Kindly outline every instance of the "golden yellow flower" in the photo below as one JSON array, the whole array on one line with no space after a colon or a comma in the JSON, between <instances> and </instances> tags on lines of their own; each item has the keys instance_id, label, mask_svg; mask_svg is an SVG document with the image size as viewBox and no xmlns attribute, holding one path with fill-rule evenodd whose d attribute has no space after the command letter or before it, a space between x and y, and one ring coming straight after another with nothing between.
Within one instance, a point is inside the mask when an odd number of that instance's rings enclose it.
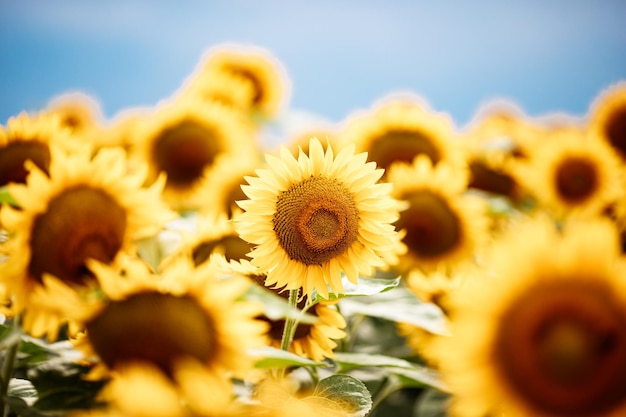
<instances>
[{"instance_id":1,"label":"golden yellow flower","mask_svg":"<svg viewBox=\"0 0 626 417\"><path fill-rule=\"evenodd\" d=\"M104 120L99 102L95 98L83 93L76 92L62 94L53 98L48 104L46 110L51 114L59 116L61 126L69 130L71 135L84 142L89 141L97 145L99 141L105 139L102 136L104 125Z\"/></svg>"},{"instance_id":2,"label":"golden yellow flower","mask_svg":"<svg viewBox=\"0 0 626 417\"><path fill-rule=\"evenodd\" d=\"M592 136L586 136L578 130L569 129L553 131L541 144L536 145L529 157L515 168L515 175L518 182L537 198L542 207L559 216L570 214L593 216L597 215L618 200L623 193L621 168L619 159L612 148L604 142Z\"/></svg>"},{"instance_id":3,"label":"golden yellow flower","mask_svg":"<svg viewBox=\"0 0 626 417\"><path fill-rule=\"evenodd\" d=\"M8 120L6 127L0 126L0 186L4 186L10 183L25 183L28 171L24 164L28 160L47 174L49 169L51 157L50 147L52 142L58 146L68 147L70 143L70 137L68 131L62 127L58 117L45 113L41 113L37 115L30 115L24 112Z\"/></svg>"},{"instance_id":4,"label":"golden yellow flower","mask_svg":"<svg viewBox=\"0 0 626 417\"><path fill-rule=\"evenodd\" d=\"M439 368L454 396L453 413L458 416L506 415L512 417L535 417L571 416L618 417L626 414L626 285L623 279L626 269L620 257L616 229L608 222L566 223L561 233L551 222L535 220L511 229L511 235L501 242L487 264L492 268L481 278L454 294L451 318L451 337L440 337L428 350L438 358Z\"/></svg>"},{"instance_id":5,"label":"golden yellow flower","mask_svg":"<svg viewBox=\"0 0 626 417\"><path fill-rule=\"evenodd\" d=\"M32 163L26 184L10 184L9 191L20 206L19 210L3 205L1 213L2 223L11 235L12 251L5 262L0 263L2 271L0 278L11 296L15 313L27 309L23 327L37 336L47 333L54 339L60 318L37 314L38 306L29 301L34 288L40 285L45 274L51 274L72 285L88 285L91 275L85 263L88 258L106 262L114 262L120 253L132 253L135 240L154 235L174 215L159 198L163 181L159 181L149 188L141 188L146 175L127 173L125 153L120 149L105 149L93 156L88 149L81 153L66 154L55 148L51 148L52 158L48 176Z\"/></svg>"},{"instance_id":6,"label":"golden yellow flower","mask_svg":"<svg viewBox=\"0 0 626 417\"><path fill-rule=\"evenodd\" d=\"M195 100L179 100L161 107L142 124L143 128L136 130L137 159L147 162L149 169L149 180L153 180L163 173L167 174L167 180L163 195L172 208L179 210L194 209L201 204L197 199L217 161L224 156L244 151L248 153L251 146L256 146L252 132L232 110L217 103L205 103L200 105Z\"/></svg>"},{"instance_id":7,"label":"golden yellow flower","mask_svg":"<svg viewBox=\"0 0 626 417\"><path fill-rule=\"evenodd\" d=\"M202 62L201 72L207 72L207 77L213 77L212 72L218 71L235 78L249 85L253 92L249 106L262 117L269 118L275 117L289 98L289 81L280 61L275 58L270 52L263 49L231 45L225 45L209 50Z\"/></svg>"},{"instance_id":8,"label":"golden yellow flower","mask_svg":"<svg viewBox=\"0 0 626 417\"><path fill-rule=\"evenodd\" d=\"M266 345L267 324L254 318L264 311L261 304L240 300L251 282L244 277L222 268L221 263L209 262L196 266L188 258L179 258L154 275L143 263L132 264L121 274L105 264L90 260L87 265L94 273L100 286L101 297L81 297L60 281L48 276L44 278L46 286L36 294L38 302L63 310L67 317L81 323L85 329L83 336L76 339L76 347L85 354L85 358L95 361L96 366L90 375L93 379L111 372L113 376L130 366L150 365L164 374L177 389L182 390L186 399L195 403L203 401L197 390L208 392L213 388L223 393L222 386L231 389L230 378L243 377L251 370L254 360L247 351Z\"/></svg>"},{"instance_id":9,"label":"golden yellow flower","mask_svg":"<svg viewBox=\"0 0 626 417\"><path fill-rule=\"evenodd\" d=\"M241 186L246 184L244 177L254 175L256 169L266 166L254 149L244 154L235 154L227 156L216 161L215 165L202 188L198 193L198 212L205 214L209 213L224 214L230 219L234 218L242 210L235 203L240 200L247 199L242 190Z\"/></svg>"},{"instance_id":10,"label":"golden yellow flower","mask_svg":"<svg viewBox=\"0 0 626 417\"><path fill-rule=\"evenodd\" d=\"M267 154L269 168L256 170L258 177L246 177L248 185L241 186L249 199L238 202L244 212L237 217L236 228L242 238L257 246L251 253L252 263L268 273L266 285L287 289L303 289L302 296L312 296L314 291L328 299L328 286L334 294L343 293L342 271L352 283L357 283L359 274L371 275L376 267L384 267L387 259L391 259L399 249L397 233L391 223L397 220L397 203L389 195L391 188L390 184L377 183L383 172L374 163L366 163L366 154L354 155L353 147L344 148L335 157L330 147L324 152L321 143L315 137L310 143L308 156L301 152L297 160L283 145L280 158Z\"/></svg>"},{"instance_id":11,"label":"golden yellow flower","mask_svg":"<svg viewBox=\"0 0 626 417\"><path fill-rule=\"evenodd\" d=\"M217 253L223 256L228 263L232 260L237 261L244 259L249 260L248 254L253 248L248 242L240 238L236 230L233 222L223 214L219 215L198 214L193 231L182 231L182 241L180 246L169 256L162 261L165 264L179 257L187 257L193 260L194 264L198 265L207 261L213 253Z\"/></svg>"},{"instance_id":12,"label":"golden yellow flower","mask_svg":"<svg viewBox=\"0 0 626 417\"><path fill-rule=\"evenodd\" d=\"M418 155L411 165L402 164L392 166L387 176L388 181L393 185L392 196L403 203L406 207L400 214L396 227L403 234L402 241L407 247L406 253L401 256L398 265L393 268L402 274L416 268L427 271L443 267L455 268L465 262L472 262L473 258L485 244L489 227L484 200L475 196L464 194L467 186L467 171L442 163L433 166L426 155Z\"/></svg>"},{"instance_id":13,"label":"golden yellow flower","mask_svg":"<svg viewBox=\"0 0 626 417\"><path fill-rule=\"evenodd\" d=\"M589 130L604 140L614 148L622 160L626 159L626 82L622 81L609 87L598 95L590 107L589 114Z\"/></svg>"},{"instance_id":14,"label":"golden yellow flower","mask_svg":"<svg viewBox=\"0 0 626 417\"><path fill-rule=\"evenodd\" d=\"M368 160L376 162L379 167L388 170L392 164L397 162L410 164L417 155L426 155L435 166L441 160L453 165L459 165L464 163L464 156L460 147L456 144L454 128L451 121L445 116L430 111L420 104L405 100L388 100L378 105L369 111L355 115L347 120L343 129L339 134L340 140L343 144L355 144L356 152L368 152Z\"/></svg>"}]
</instances>

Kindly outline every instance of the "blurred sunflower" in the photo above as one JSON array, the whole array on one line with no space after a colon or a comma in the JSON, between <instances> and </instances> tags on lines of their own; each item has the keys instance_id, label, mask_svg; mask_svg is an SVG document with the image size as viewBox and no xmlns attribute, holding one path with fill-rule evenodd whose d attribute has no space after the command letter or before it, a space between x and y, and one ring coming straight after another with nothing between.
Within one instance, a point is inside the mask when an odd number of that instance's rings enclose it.
<instances>
[{"instance_id":1,"label":"blurred sunflower","mask_svg":"<svg viewBox=\"0 0 626 417\"><path fill-rule=\"evenodd\" d=\"M179 258L155 275L142 263L131 264L123 276L107 265L91 260L87 263L99 282L101 297L81 297L62 282L50 276L45 277L45 288L38 292L38 301L64 310L68 317L83 324L86 332L74 340L76 348L85 353L85 358L96 362L88 377L101 378L110 374L117 379L129 369L138 373L159 371L182 395L191 408L211 407L210 400L217 393L232 396L231 377L243 378L252 368L254 359L248 354L248 350L266 345L267 324L254 318L263 312L262 304L240 300L242 295L251 283L247 278L223 269L220 263L210 262L195 266L188 258Z\"/></svg>"},{"instance_id":2,"label":"blurred sunflower","mask_svg":"<svg viewBox=\"0 0 626 417\"><path fill-rule=\"evenodd\" d=\"M147 118L140 128L136 130L136 150L133 154L137 160L146 162L149 167L149 181L155 180L162 172L168 176L163 195L164 199L176 210L196 209L201 202L197 201L212 169L220 158L256 146L252 132L232 110L216 103L207 103L200 105L194 100L179 100L158 109L154 114Z\"/></svg>"},{"instance_id":3,"label":"blurred sunflower","mask_svg":"<svg viewBox=\"0 0 626 417\"><path fill-rule=\"evenodd\" d=\"M56 148L51 148L52 161L49 171L49 176L33 164L28 165L30 172L26 184L10 184L9 191L19 205L19 210L4 205L0 213L3 225L11 235L12 251L6 261L0 264L2 271L0 279L10 294L14 314L26 309L24 328L36 336L47 334L54 339L61 317L48 316L29 300L33 289L41 284L44 274L53 275L71 285L88 287L92 276L85 263L88 258L106 262L114 262L119 253L132 253L134 240L155 234L173 215L159 198L163 181L157 181L151 188L141 188L145 175L131 175L127 172L125 153L120 149L107 149L99 151L92 159L90 150L67 155Z\"/></svg>"},{"instance_id":4,"label":"blurred sunflower","mask_svg":"<svg viewBox=\"0 0 626 417\"><path fill-rule=\"evenodd\" d=\"M590 107L589 114L589 126L590 130L611 145L616 151L622 160L626 160L626 82L622 81L612 86L599 94Z\"/></svg>"},{"instance_id":5,"label":"blurred sunflower","mask_svg":"<svg viewBox=\"0 0 626 417\"><path fill-rule=\"evenodd\" d=\"M295 306L300 310L306 309L306 313L318 317L314 323L298 323L289 351L298 355L310 358L316 361L321 361L325 358L331 358L335 356L333 351L337 346L336 340L342 339L347 335L343 330L347 325L343 316L333 307L336 302L320 302L309 308L306 296ZM270 327L268 333L270 346L281 349L281 343L285 326L285 319L275 320L264 316L260 318L268 322ZM233 269L242 273L258 285L265 287L266 274L262 273L255 267L247 262L236 263L230 262ZM269 289L286 300L290 297L288 292L282 292L278 289Z\"/></svg>"},{"instance_id":6,"label":"blurred sunflower","mask_svg":"<svg viewBox=\"0 0 626 417\"><path fill-rule=\"evenodd\" d=\"M59 146L68 146L71 140L68 133L61 125L58 117L45 113L41 113L35 116L23 112L17 116L10 118L5 127L0 126L0 187L12 183L25 183L28 171L24 164L28 160L44 172L48 173L51 157L50 144L54 143Z\"/></svg>"},{"instance_id":7,"label":"blurred sunflower","mask_svg":"<svg viewBox=\"0 0 626 417\"><path fill-rule=\"evenodd\" d=\"M324 298L329 298L328 286L334 294L343 293L342 271L351 282L356 284L360 273L371 275L376 267L385 267L385 259L391 259L400 250L399 237L392 224L397 218L397 202L389 196L391 188L389 184L377 184L383 172L373 163L366 163L366 154L354 155L354 147L343 148L335 157L330 146L325 152L317 137L310 141L309 156L301 152L297 160L285 146L281 147L280 158L267 154L269 168L256 170L258 177L245 177L248 184L241 187L249 199L238 202L244 212L237 217L236 228L242 238L257 246L251 253L252 263L268 273L266 285L291 290L303 288L302 296L312 297L314 290Z\"/></svg>"},{"instance_id":8,"label":"blurred sunflower","mask_svg":"<svg viewBox=\"0 0 626 417\"><path fill-rule=\"evenodd\" d=\"M490 259L493 275L464 287L453 296L451 319L451 337L438 338L429 350L438 360L440 371L454 394L452 413L459 416L507 415L511 417L586 416L618 417L626 414L626 285L624 281L625 265L620 259L616 229L608 222L567 223L560 233L552 222L535 220L511 229L511 236L501 242Z\"/></svg>"},{"instance_id":9,"label":"blurred sunflower","mask_svg":"<svg viewBox=\"0 0 626 417\"><path fill-rule=\"evenodd\" d=\"M222 255L228 263L232 260L237 261L244 259L249 260L248 253L252 250L252 246L246 241L240 238L235 229L233 222L223 214L219 215L213 215L199 214L196 220L196 224L193 231L183 231L181 245L169 256L163 260L162 266L181 256L190 258L196 266L201 264L209 260L211 254L218 253Z\"/></svg>"},{"instance_id":10,"label":"blurred sunflower","mask_svg":"<svg viewBox=\"0 0 626 417\"><path fill-rule=\"evenodd\" d=\"M420 105L409 101L394 101L385 102L371 110L348 119L339 135L342 144L354 144L357 152L368 152L368 161L375 161L379 167L388 170L392 164L398 162L410 164L417 155L426 155L434 165L442 161L455 165L464 164L464 156L460 147L455 144L454 140L455 134L451 121L442 115L430 112Z\"/></svg>"},{"instance_id":11,"label":"blurred sunflower","mask_svg":"<svg viewBox=\"0 0 626 417\"><path fill-rule=\"evenodd\" d=\"M241 186L246 184L244 177L254 175L256 169L266 165L255 152L243 154L237 154L229 155L217 160L202 189L198 191L198 212L203 214L210 213L224 214L230 219L234 218L241 211L236 202L247 198L243 192Z\"/></svg>"},{"instance_id":12,"label":"blurred sunflower","mask_svg":"<svg viewBox=\"0 0 626 417\"><path fill-rule=\"evenodd\" d=\"M467 186L467 171L443 163L433 166L426 155L418 155L411 165L393 165L386 178L393 186L392 196L406 205L395 225L402 235L402 241L407 249L394 268L402 275L415 268L426 271L444 267L456 268L465 262L469 262L486 243L489 226L484 200L471 195L463 194Z\"/></svg>"},{"instance_id":13,"label":"blurred sunflower","mask_svg":"<svg viewBox=\"0 0 626 417\"><path fill-rule=\"evenodd\" d=\"M98 146L99 142L104 139L102 136L104 127L103 118L100 105L96 99L83 93L67 93L54 97L48 104L46 109L50 114L58 116L61 126L69 130L70 134L74 137L84 142L88 141Z\"/></svg>"},{"instance_id":14,"label":"blurred sunflower","mask_svg":"<svg viewBox=\"0 0 626 417\"><path fill-rule=\"evenodd\" d=\"M286 73L279 61L267 51L259 48L242 47L230 45L226 45L209 51L202 63L201 73L206 72L208 77L212 77L215 71L223 73L249 85L253 93L249 105L254 112L266 119L270 119L276 116L286 102L289 94Z\"/></svg>"},{"instance_id":15,"label":"blurred sunflower","mask_svg":"<svg viewBox=\"0 0 626 417\"><path fill-rule=\"evenodd\" d=\"M529 157L524 162L519 162L514 170L517 181L538 199L542 207L560 216L572 213L579 215L595 216L604 211L619 199L623 193L623 175L617 155L609 145L593 136L586 136L578 130L568 129L551 132L541 143L536 145Z\"/></svg>"},{"instance_id":16,"label":"blurred sunflower","mask_svg":"<svg viewBox=\"0 0 626 417\"><path fill-rule=\"evenodd\" d=\"M255 92L254 85L247 80L227 72L215 69L200 72L200 73L193 76L183 88L179 94L183 98L190 97L200 103L207 102L217 102L241 112L248 113L251 109Z\"/></svg>"}]
</instances>

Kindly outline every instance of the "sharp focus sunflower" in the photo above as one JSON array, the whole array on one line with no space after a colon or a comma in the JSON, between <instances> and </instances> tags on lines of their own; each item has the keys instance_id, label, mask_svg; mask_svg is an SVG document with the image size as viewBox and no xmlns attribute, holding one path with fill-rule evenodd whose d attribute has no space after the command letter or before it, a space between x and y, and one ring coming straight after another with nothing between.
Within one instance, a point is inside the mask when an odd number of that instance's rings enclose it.
<instances>
[{"instance_id":1,"label":"sharp focus sunflower","mask_svg":"<svg viewBox=\"0 0 626 417\"><path fill-rule=\"evenodd\" d=\"M417 156L412 165L393 165L387 177L393 187L392 196L406 205L395 226L403 235L402 241L407 248L407 252L401 256L398 264L395 268L402 274L416 268L426 271L430 271L443 266L455 268L462 263L470 261L485 244L489 227L484 200L464 193L467 185L467 171L459 169L446 164L439 164L434 167L425 155Z\"/></svg>"},{"instance_id":2,"label":"sharp focus sunflower","mask_svg":"<svg viewBox=\"0 0 626 417\"><path fill-rule=\"evenodd\" d=\"M212 169L221 157L243 151L248 152L251 146L256 146L252 132L246 124L230 109L216 103L199 104L193 100L179 100L158 109L154 114L147 118L143 129L136 129L137 152L133 154L140 160L148 162L149 168L149 181L164 173L168 176L163 194L164 198L175 210L196 209L201 203L197 200L203 189Z\"/></svg>"},{"instance_id":3,"label":"sharp focus sunflower","mask_svg":"<svg viewBox=\"0 0 626 417\"><path fill-rule=\"evenodd\" d=\"M253 92L250 107L261 116L268 119L276 116L288 99L289 93L289 86L288 79L281 63L267 51L257 48L244 48L230 45L217 48L210 50L203 62L202 72L208 72L209 76L214 71L220 71L250 85Z\"/></svg>"},{"instance_id":4,"label":"sharp focus sunflower","mask_svg":"<svg viewBox=\"0 0 626 417\"><path fill-rule=\"evenodd\" d=\"M574 214L595 216L617 201L622 194L622 174L618 157L610 146L592 136L586 136L576 130L560 130L552 133L540 144L536 146L529 158L515 169L515 175L518 181L523 184L527 190L533 194L545 208L558 215Z\"/></svg>"},{"instance_id":5,"label":"sharp focus sunflower","mask_svg":"<svg viewBox=\"0 0 626 417\"><path fill-rule=\"evenodd\" d=\"M591 107L589 113L589 124L590 130L611 145L616 151L622 160L626 160L626 82L623 81L612 86L598 95Z\"/></svg>"},{"instance_id":6,"label":"sharp focus sunflower","mask_svg":"<svg viewBox=\"0 0 626 417\"><path fill-rule=\"evenodd\" d=\"M12 251L7 260L0 265L2 269L1 280L8 289L16 312L27 309L24 326L35 335L49 333L53 338L56 333L59 318L38 314L38 306L28 301L33 288L41 284L44 274L51 274L70 284L80 286L88 285L91 275L85 263L90 258L105 262L114 262L118 254L131 252L135 240L155 234L173 215L159 198L163 182L159 181L150 188L141 188L145 175L130 175L126 169L124 152L120 149L102 150L92 158L90 151L68 155L51 147L53 157L48 176L32 163L26 184L11 184L8 190L20 206L19 210L3 205L1 213L3 226L11 233Z\"/></svg>"},{"instance_id":7,"label":"sharp focus sunflower","mask_svg":"<svg viewBox=\"0 0 626 417\"><path fill-rule=\"evenodd\" d=\"M0 125L0 187L12 183L25 183L28 171L24 163L28 160L44 172L48 174L51 157L50 147L52 143L72 149L69 132L61 126L59 118L51 114L43 113L35 116L23 113L9 119L5 128Z\"/></svg>"},{"instance_id":8,"label":"sharp focus sunflower","mask_svg":"<svg viewBox=\"0 0 626 417\"><path fill-rule=\"evenodd\" d=\"M372 162L366 164L366 154L354 155L354 147L343 148L335 157L331 147L324 151L318 139L312 138L308 156L302 152L296 160L285 146L281 147L280 158L267 154L268 169L256 170L258 177L246 177L248 184L241 187L249 198L238 203L244 211L237 219L236 227L241 237L257 246L251 253L252 263L268 273L266 285L284 289L303 289L302 296L312 296L314 291L328 299L328 286L334 293L343 293L342 271L352 283L357 283L359 274L372 275L375 267L384 267L387 259L392 259L399 250L398 236L392 224L398 218L397 202L390 197L391 184L377 183L383 172Z\"/></svg>"},{"instance_id":9,"label":"sharp focus sunflower","mask_svg":"<svg viewBox=\"0 0 626 417\"><path fill-rule=\"evenodd\" d=\"M552 223L538 221L512 229L511 238L501 242L488 264L493 267L492 275L465 287L453 296L451 337L437 339L430 349L438 359L440 371L454 394L453 411L458 416L506 415L512 417L537 416L616 417L626 415L626 287L623 278L626 273L623 262L619 260L619 245L615 228L609 222L591 222L566 225L560 234Z\"/></svg>"},{"instance_id":10,"label":"sharp focus sunflower","mask_svg":"<svg viewBox=\"0 0 626 417\"><path fill-rule=\"evenodd\" d=\"M464 163L464 155L454 141L455 136L452 122L442 115L432 113L419 104L408 101L394 101L385 102L368 112L348 119L344 128L339 134L340 139L343 144L355 144L356 152L367 152L369 161L375 161L379 167L388 170L393 163L401 163L410 164L417 155L426 155L435 166L441 160L453 165L460 165Z\"/></svg>"},{"instance_id":11,"label":"sharp focus sunflower","mask_svg":"<svg viewBox=\"0 0 626 417\"><path fill-rule=\"evenodd\" d=\"M68 317L81 323L86 331L74 341L77 349L85 353L85 358L97 361L89 376L94 379L111 373L117 379L129 369L140 370L146 366L161 373L181 394L191 409L211 406L208 402L216 393L232 394L231 377L244 378L252 368L253 359L247 351L266 345L265 335L267 324L254 318L263 312L262 304L240 300L251 282L244 277L223 269L221 263L209 262L196 267L188 258L180 258L154 276L143 263L131 264L123 276L110 267L95 261L88 262L100 285L101 297L80 297L60 281L47 276L44 289L37 293L38 302L63 310Z\"/></svg>"}]
</instances>

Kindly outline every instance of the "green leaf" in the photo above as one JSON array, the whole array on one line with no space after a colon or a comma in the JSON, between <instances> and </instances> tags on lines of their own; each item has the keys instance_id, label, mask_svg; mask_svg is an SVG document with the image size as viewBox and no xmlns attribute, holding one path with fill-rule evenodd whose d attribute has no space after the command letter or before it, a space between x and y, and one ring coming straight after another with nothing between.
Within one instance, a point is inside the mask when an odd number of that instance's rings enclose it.
<instances>
[{"instance_id":1,"label":"green leaf","mask_svg":"<svg viewBox=\"0 0 626 417\"><path fill-rule=\"evenodd\" d=\"M19 205L15 199L12 196L8 190L8 186L2 186L4 187L0 187L0 205L3 204L8 204L14 207L19 207Z\"/></svg>"},{"instance_id":2,"label":"green leaf","mask_svg":"<svg viewBox=\"0 0 626 417\"><path fill-rule=\"evenodd\" d=\"M332 406L335 411L338 409L342 411L344 416L357 417L364 417L370 410L372 406L372 400L371 395L366 386L358 379L348 375L336 374L320 380L314 391L313 396L325 398L331 401Z\"/></svg>"},{"instance_id":3,"label":"green leaf","mask_svg":"<svg viewBox=\"0 0 626 417\"><path fill-rule=\"evenodd\" d=\"M258 357L255 363L255 367L263 369L282 368L305 366L328 366L322 362L317 362L283 350L270 347L263 347L265 348L255 349L249 352L253 356Z\"/></svg>"},{"instance_id":4,"label":"green leaf","mask_svg":"<svg viewBox=\"0 0 626 417\"><path fill-rule=\"evenodd\" d=\"M333 360L338 366L337 373L342 373L352 369L367 367L382 367L386 368L391 367L397 367L402 368L411 369L416 365L403 359L384 355L363 353L337 352Z\"/></svg>"},{"instance_id":5,"label":"green leaf","mask_svg":"<svg viewBox=\"0 0 626 417\"><path fill-rule=\"evenodd\" d=\"M31 381L26 379L12 378L9 383L7 394L11 397L17 397L23 399L25 403L31 405L36 401L38 393Z\"/></svg>"},{"instance_id":6,"label":"green leaf","mask_svg":"<svg viewBox=\"0 0 626 417\"><path fill-rule=\"evenodd\" d=\"M310 314L305 313L298 309L291 307L288 301L266 288L256 284L254 285L250 285L244 297L246 300L255 301L262 303L264 307L264 315L271 320L279 320L287 318L291 318L295 319L300 323L314 324L318 318Z\"/></svg>"},{"instance_id":7,"label":"green leaf","mask_svg":"<svg viewBox=\"0 0 626 417\"><path fill-rule=\"evenodd\" d=\"M416 365L412 369L398 368L388 368L388 370L399 382L402 388L408 388L415 387L419 388L426 387L430 387L435 388L441 391L448 391L448 389L441 380L439 374L435 371L429 368Z\"/></svg>"},{"instance_id":8,"label":"green leaf","mask_svg":"<svg viewBox=\"0 0 626 417\"><path fill-rule=\"evenodd\" d=\"M342 280L345 292L340 294L329 293L329 300L334 300L352 297L357 297L370 296L375 294L384 293L397 287L401 279L400 277L392 278L378 278L360 277L357 284L352 283L344 276ZM315 299L315 303L327 300L318 294Z\"/></svg>"},{"instance_id":9,"label":"green leaf","mask_svg":"<svg viewBox=\"0 0 626 417\"><path fill-rule=\"evenodd\" d=\"M447 411L450 401L450 395L440 391L432 389L428 389L417 399L413 412L413 417L447 417L448 415Z\"/></svg>"},{"instance_id":10,"label":"green leaf","mask_svg":"<svg viewBox=\"0 0 626 417\"><path fill-rule=\"evenodd\" d=\"M396 322L402 322L412 324L435 334L444 335L449 334L446 324L446 317L439 307L433 304L422 302L406 289L402 288L396 288L394 290L364 298L341 300L340 305L341 312L344 316L359 315L364 315L372 317L376 317Z\"/></svg>"}]
</instances>

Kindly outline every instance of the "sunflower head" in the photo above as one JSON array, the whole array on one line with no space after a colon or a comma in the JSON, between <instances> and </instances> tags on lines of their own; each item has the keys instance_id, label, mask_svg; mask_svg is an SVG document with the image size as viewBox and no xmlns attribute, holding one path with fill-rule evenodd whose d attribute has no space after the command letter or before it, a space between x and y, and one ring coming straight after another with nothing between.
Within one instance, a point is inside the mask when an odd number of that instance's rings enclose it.
<instances>
[{"instance_id":1,"label":"sunflower head","mask_svg":"<svg viewBox=\"0 0 626 417\"><path fill-rule=\"evenodd\" d=\"M202 73L207 73L207 77L212 77L212 73L219 72L233 78L238 82L245 84L252 93L249 97L249 108L257 112L264 118L272 118L278 113L288 98L288 80L281 63L266 50L229 46L225 46L211 50L203 61Z\"/></svg>"},{"instance_id":2,"label":"sunflower head","mask_svg":"<svg viewBox=\"0 0 626 417\"><path fill-rule=\"evenodd\" d=\"M12 252L3 264L5 271L2 278L21 307L27 305L29 309L37 309L28 303L30 291L34 286L41 285L44 274L50 274L71 285L84 285L93 277L86 265L88 258L107 263L114 262L118 254L131 251L135 240L156 233L173 215L160 199L162 181L149 188L141 188L145 176L127 172L125 153L120 149L105 149L92 156L90 151L68 155L56 148L52 148L53 157L48 176L33 164L26 184L11 184L9 189L19 206L19 210L4 206L1 213L3 226L12 233Z\"/></svg>"},{"instance_id":3,"label":"sunflower head","mask_svg":"<svg viewBox=\"0 0 626 417\"><path fill-rule=\"evenodd\" d=\"M626 82L621 82L610 87L597 96L590 109L590 130L604 140L615 149L618 154L622 159L626 158Z\"/></svg>"},{"instance_id":4,"label":"sunflower head","mask_svg":"<svg viewBox=\"0 0 626 417\"><path fill-rule=\"evenodd\" d=\"M555 131L546 137L544 142L536 146L526 160L517 164L514 172L518 182L524 185L530 194L534 195L545 208L559 215L572 213L594 216L605 210L623 195L621 183L623 174L618 157L613 149L595 136L584 135L580 130L569 129Z\"/></svg>"},{"instance_id":5,"label":"sunflower head","mask_svg":"<svg viewBox=\"0 0 626 417\"><path fill-rule=\"evenodd\" d=\"M396 202L389 195L389 184L377 184L383 170L376 170L375 163L365 163L366 154L353 155L353 147L344 148L335 158L331 146L325 150L315 137L310 143L308 156L302 151L296 160L285 146L281 148L280 158L267 155L268 169L256 170L258 177L245 177L249 185L241 186L249 199L238 202L244 212L237 219L236 228L241 237L257 246L251 253L252 263L268 272L268 284L287 289L303 288L303 296L311 296L314 291L328 298L328 286L335 293L343 293L342 272L355 283L359 273L372 274L374 267L385 266L384 258L389 258L398 251L398 236L391 223L397 219Z\"/></svg>"},{"instance_id":6,"label":"sunflower head","mask_svg":"<svg viewBox=\"0 0 626 417\"><path fill-rule=\"evenodd\" d=\"M375 161L379 167L388 170L393 163L403 163L410 164L417 155L426 155L434 165L443 160L453 164L462 163L463 157L459 147L455 146L453 140L455 136L451 121L442 115L436 114L427 110L419 104L405 101L388 101L366 113L357 115L348 120L340 136L342 143L349 144L355 144L357 152L367 152L370 161Z\"/></svg>"},{"instance_id":7,"label":"sunflower head","mask_svg":"<svg viewBox=\"0 0 626 417\"><path fill-rule=\"evenodd\" d=\"M184 209L195 208L197 194L201 191L211 170L220 158L254 145L252 132L232 110L216 103L205 103L199 106L196 100L179 100L157 110L135 133L137 137L137 150L134 154L138 159L147 163L150 169L150 179L156 179L163 172L167 178L164 194L166 201L176 209Z\"/></svg>"},{"instance_id":8,"label":"sunflower head","mask_svg":"<svg viewBox=\"0 0 626 417\"><path fill-rule=\"evenodd\" d=\"M532 415L543 417L560 415L593 416L617 416L626 413L626 293L622 277L625 272L619 257L616 230L607 222L565 223L561 232L549 221L534 221L511 229L511 236L500 242L488 264L493 267L488 280L477 280L459 290L453 297L451 320L452 337L441 338L433 344L431 352L439 358L438 363L456 398L454 408L461 415L483 415L487 412L498 412L515 417Z\"/></svg>"},{"instance_id":9,"label":"sunflower head","mask_svg":"<svg viewBox=\"0 0 626 417\"><path fill-rule=\"evenodd\" d=\"M66 129L61 126L59 118L53 114L43 113L33 116L26 113L22 113L17 116L10 118L5 127L0 126L0 187L12 183L25 183L28 172L25 162L30 161L43 172L48 173L51 159L50 143L63 146L68 146L71 140Z\"/></svg>"},{"instance_id":10,"label":"sunflower head","mask_svg":"<svg viewBox=\"0 0 626 417\"><path fill-rule=\"evenodd\" d=\"M102 128L102 122L103 118L100 105L97 100L83 93L68 93L56 97L51 100L47 106L48 113L58 115L61 126L67 129L75 136L84 136Z\"/></svg>"},{"instance_id":11,"label":"sunflower head","mask_svg":"<svg viewBox=\"0 0 626 417\"><path fill-rule=\"evenodd\" d=\"M393 187L393 197L402 202L404 207L395 225L403 234L402 242L406 245L407 252L401 256L399 264L395 268L403 274L414 268L429 270L444 266L455 267L457 263L469 261L484 242L488 227L484 202L478 198L463 194L467 183L467 172L455 169L451 166L443 163L434 167L426 156L418 156L412 165L396 165L391 168L388 178Z\"/></svg>"}]
</instances>

